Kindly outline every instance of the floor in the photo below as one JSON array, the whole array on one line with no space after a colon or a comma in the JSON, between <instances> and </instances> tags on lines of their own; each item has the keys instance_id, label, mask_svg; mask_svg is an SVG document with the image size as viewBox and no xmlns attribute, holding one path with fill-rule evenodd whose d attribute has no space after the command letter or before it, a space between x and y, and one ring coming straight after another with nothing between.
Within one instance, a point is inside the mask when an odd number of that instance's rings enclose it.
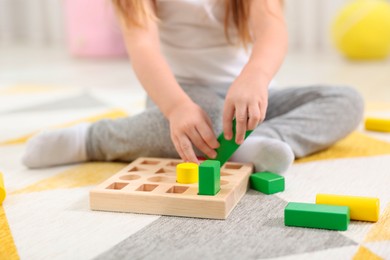
<instances>
[{"instance_id":1,"label":"floor","mask_svg":"<svg viewBox=\"0 0 390 260\"><path fill-rule=\"evenodd\" d=\"M109 88L113 91L130 91L134 93L144 93L136 79L127 58L113 60L73 59L62 49L49 49L15 47L0 49L0 87L5 87L13 85L54 85L62 87ZM341 57L336 53L292 53L287 56L284 64L276 77L277 82L284 86L296 86L314 84L325 84L348 85L356 87L364 96L367 102L390 102L390 60L370 62L351 62Z\"/></svg>"},{"instance_id":2,"label":"floor","mask_svg":"<svg viewBox=\"0 0 390 260\"><path fill-rule=\"evenodd\" d=\"M388 191L390 160L390 135L367 133L362 129L326 151L314 155L294 164L286 175L286 192L270 196L250 190L227 220L219 222L208 220L91 211L89 207L89 191L121 168L126 164L97 162L31 170L23 166L20 158L25 148L25 137L37 130L48 127L61 126L102 115L117 115L113 108L118 107L131 114L142 110L145 93L137 82L128 60L89 60L73 59L60 49L30 49L14 47L0 50L0 170L3 174L8 195L0 209L0 258L23 259L132 259L137 257L148 259L197 259L201 258L228 259L259 259L263 257L277 259L353 259L366 259L380 256L387 260L390 256L390 212L390 195ZM300 54L294 53L289 55L277 78L280 85L334 84L352 85L362 92L367 101L369 111L390 116L390 61L367 63L350 63L335 54ZM283 209L290 201L313 202L316 193L348 194L360 196L373 196L381 199L381 219L376 224L353 221L346 232L288 228L283 225Z\"/></svg>"}]
</instances>

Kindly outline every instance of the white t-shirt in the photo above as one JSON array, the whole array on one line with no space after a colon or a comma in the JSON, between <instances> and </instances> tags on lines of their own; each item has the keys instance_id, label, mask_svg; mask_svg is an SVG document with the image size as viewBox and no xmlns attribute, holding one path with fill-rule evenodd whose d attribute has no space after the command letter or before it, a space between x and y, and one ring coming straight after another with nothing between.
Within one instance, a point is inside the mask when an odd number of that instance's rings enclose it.
<instances>
[{"instance_id":1,"label":"white t-shirt","mask_svg":"<svg viewBox=\"0 0 390 260\"><path fill-rule=\"evenodd\" d=\"M159 25L160 38L162 51L171 67L179 83L183 84L206 85L211 86L216 85L230 85L239 74L249 58L250 54L250 48L246 51L242 46L234 44L230 44L227 40L224 33L225 1L221 0L157 0L157 16L161 21ZM237 43L238 39L237 31L234 26L230 26L229 31L230 38L233 43Z\"/></svg>"}]
</instances>

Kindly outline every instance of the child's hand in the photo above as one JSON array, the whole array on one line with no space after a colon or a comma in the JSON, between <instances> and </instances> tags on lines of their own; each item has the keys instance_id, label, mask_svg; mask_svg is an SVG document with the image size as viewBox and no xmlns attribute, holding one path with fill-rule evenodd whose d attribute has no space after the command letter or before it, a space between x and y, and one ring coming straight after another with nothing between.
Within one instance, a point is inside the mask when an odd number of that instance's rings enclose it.
<instances>
[{"instance_id":1,"label":"child's hand","mask_svg":"<svg viewBox=\"0 0 390 260\"><path fill-rule=\"evenodd\" d=\"M169 114L168 119L170 123L170 128L171 138L178 153L183 160L198 163L198 160L193 149L192 144L209 157L213 159L216 155L215 149L219 147L219 144L212 129L212 124L210 119L203 109L191 101L178 106Z\"/></svg>"},{"instance_id":2,"label":"child's hand","mask_svg":"<svg viewBox=\"0 0 390 260\"><path fill-rule=\"evenodd\" d=\"M268 103L268 85L264 84L258 76L254 74L247 73L245 74L241 74L232 84L226 96L223 115L223 130L225 139L229 140L233 137L232 124L233 118L236 117L236 138L235 142L238 144L242 144L244 140L246 131L255 129L259 123L264 120Z\"/></svg>"}]
</instances>

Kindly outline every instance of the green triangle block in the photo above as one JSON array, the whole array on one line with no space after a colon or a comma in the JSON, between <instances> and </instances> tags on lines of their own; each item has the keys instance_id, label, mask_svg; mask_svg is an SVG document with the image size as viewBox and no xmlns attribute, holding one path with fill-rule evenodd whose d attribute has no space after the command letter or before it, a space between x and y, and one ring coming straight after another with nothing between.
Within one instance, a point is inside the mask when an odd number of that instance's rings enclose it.
<instances>
[{"instance_id":1,"label":"green triangle block","mask_svg":"<svg viewBox=\"0 0 390 260\"><path fill-rule=\"evenodd\" d=\"M217 154L216 158L214 158L214 160L218 160L220 162L221 166L227 162L233 154L239 147L240 145L235 142L236 132L236 120L234 119L232 124L233 130L233 136L231 140L226 140L222 132L217 139L220 145L216 150ZM245 135L245 139L254 131L252 130L248 130ZM209 159L211 158L206 158Z\"/></svg>"}]
</instances>

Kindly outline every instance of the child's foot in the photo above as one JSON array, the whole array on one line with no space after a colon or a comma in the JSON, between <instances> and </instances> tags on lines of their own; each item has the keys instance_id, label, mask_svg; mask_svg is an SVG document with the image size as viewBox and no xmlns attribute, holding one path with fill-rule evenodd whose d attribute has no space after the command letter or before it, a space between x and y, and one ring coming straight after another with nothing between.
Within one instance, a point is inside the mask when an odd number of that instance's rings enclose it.
<instances>
[{"instance_id":1,"label":"child's foot","mask_svg":"<svg viewBox=\"0 0 390 260\"><path fill-rule=\"evenodd\" d=\"M42 132L29 140L26 147L25 153L23 156L22 161L24 165L30 168L40 168L65 164L82 162L87 160L86 149L86 140L88 129L90 124L85 123L68 128Z\"/></svg>"},{"instance_id":2,"label":"child's foot","mask_svg":"<svg viewBox=\"0 0 390 260\"><path fill-rule=\"evenodd\" d=\"M254 163L256 172L269 171L275 173L283 173L290 167L294 160L294 156L293 152L288 144L282 141L276 139L261 137L248 137L247 139L232 156L232 161L243 162L250 162Z\"/></svg>"}]
</instances>

